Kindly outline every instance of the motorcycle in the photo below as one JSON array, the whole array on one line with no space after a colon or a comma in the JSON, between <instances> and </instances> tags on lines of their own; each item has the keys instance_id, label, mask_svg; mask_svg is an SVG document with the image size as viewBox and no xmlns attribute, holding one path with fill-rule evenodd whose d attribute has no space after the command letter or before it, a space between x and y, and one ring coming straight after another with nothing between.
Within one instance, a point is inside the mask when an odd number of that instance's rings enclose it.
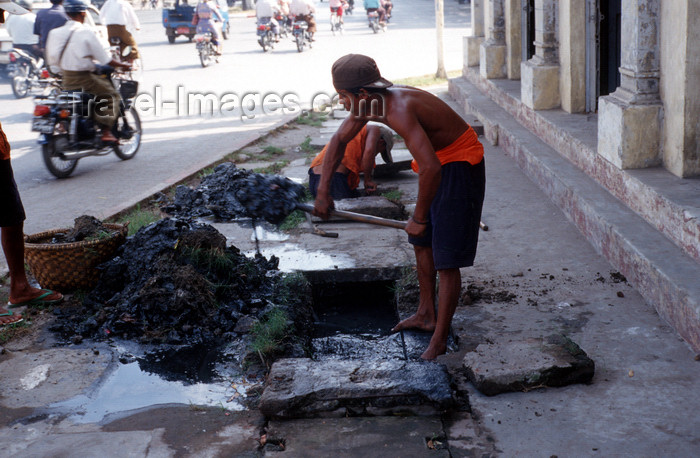
<instances>
[{"instance_id":1,"label":"motorcycle","mask_svg":"<svg viewBox=\"0 0 700 458\"><path fill-rule=\"evenodd\" d=\"M258 42L262 47L264 52L266 52L274 47L275 38L272 29L272 23L270 18L262 18L257 25L257 30Z\"/></svg>"},{"instance_id":2,"label":"motorcycle","mask_svg":"<svg viewBox=\"0 0 700 458\"><path fill-rule=\"evenodd\" d=\"M280 13L276 13L275 18L279 25L279 31L280 37L286 38L291 32L291 28L290 26L291 22L288 17L285 16Z\"/></svg>"},{"instance_id":3,"label":"motorcycle","mask_svg":"<svg viewBox=\"0 0 700 458\"><path fill-rule=\"evenodd\" d=\"M297 48L298 52L302 52L307 45L310 49L312 47L311 42L311 38L308 31L308 24L302 19L299 20L295 19L292 25L292 32Z\"/></svg>"},{"instance_id":4,"label":"motorcycle","mask_svg":"<svg viewBox=\"0 0 700 458\"><path fill-rule=\"evenodd\" d=\"M378 33L379 30L386 31L386 25L379 22L379 14L376 10L371 12L367 12L368 24L375 34Z\"/></svg>"},{"instance_id":5,"label":"motorcycle","mask_svg":"<svg viewBox=\"0 0 700 458\"><path fill-rule=\"evenodd\" d=\"M36 59L26 51L14 48L9 54L8 72L12 80L12 89L13 93L16 98L21 98L25 97L35 90L39 90L44 94L51 91L57 92L60 88L60 81L52 76L47 69L42 67L44 63L42 58Z\"/></svg>"},{"instance_id":6,"label":"motorcycle","mask_svg":"<svg viewBox=\"0 0 700 458\"><path fill-rule=\"evenodd\" d=\"M219 59L216 47L211 38L212 37L211 33L204 33L195 35L196 48L199 56L202 67L207 67L210 63L214 61L218 63Z\"/></svg>"},{"instance_id":7,"label":"motorcycle","mask_svg":"<svg viewBox=\"0 0 700 458\"><path fill-rule=\"evenodd\" d=\"M113 67L102 66L102 72L118 88L121 98L118 117L112 129L112 133L118 140L118 144L106 144L102 142L100 132L91 118L95 99L94 95L77 90L73 91L62 91L53 96L36 96L32 124L32 131L39 132L44 162L50 172L58 178L66 178L73 172L79 159L90 156L99 156L106 155L113 151L121 160L128 160L134 157L140 146L142 133L140 117L132 104L138 90L138 81L112 77Z\"/></svg>"}]
</instances>

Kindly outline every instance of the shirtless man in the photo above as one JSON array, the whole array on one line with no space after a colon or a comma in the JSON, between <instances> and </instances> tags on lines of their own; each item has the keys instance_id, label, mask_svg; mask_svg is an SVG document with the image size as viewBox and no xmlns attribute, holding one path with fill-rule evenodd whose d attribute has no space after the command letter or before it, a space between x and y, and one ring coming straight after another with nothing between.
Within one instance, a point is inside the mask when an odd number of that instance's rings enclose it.
<instances>
[{"instance_id":1,"label":"shirtless man","mask_svg":"<svg viewBox=\"0 0 700 458\"><path fill-rule=\"evenodd\" d=\"M483 158L483 148L472 128L443 101L429 93L413 87L395 86L381 76L374 60L366 56L351 54L338 59L332 67L333 83L346 110L351 112L330 140L323 165L314 212L318 216L328 219L333 203L329 190L332 173L342 161L346 146L369 120L386 124L400 135L414 158L414 168L419 174L418 196L414 212L405 229L414 248L420 289L419 307L415 314L397 324L393 330L416 329L433 332L430 344L422 355L422 359L431 360L445 353L450 325L458 302L461 285L460 267L472 266L475 255L485 186L485 172ZM435 311L436 275L439 275L439 284L437 317Z\"/></svg>"},{"instance_id":2,"label":"shirtless man","mask_svg":"<svg viewBox=\"0 0 700 458\"><path fill-rule=\"evenodd\" d=\"M393 133L385 127L374 124L368 124L362 128L358 134L347 144L342 162L335 171L330 186L330 194L332 198L337 200L355 197L361 195L356 190L360 182L360 173L363 173L364 187L367 194L372 194L378 189L373 179L373 170L375 166L375 156L380 153L385 163L392 163L391 150L393 146ZM323 162L328 146L327 144L323 149L312 161L309 171L309 189L312 196L316 197L323 166Z\"/></svg>"}]
</instances>

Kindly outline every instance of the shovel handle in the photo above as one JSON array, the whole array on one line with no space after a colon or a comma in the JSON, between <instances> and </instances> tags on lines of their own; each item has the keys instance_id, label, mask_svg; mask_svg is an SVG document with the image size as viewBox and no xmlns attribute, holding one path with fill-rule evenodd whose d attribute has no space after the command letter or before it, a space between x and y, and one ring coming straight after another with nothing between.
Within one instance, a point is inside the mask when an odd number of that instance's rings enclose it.
<instances>
[{"instance_id":1,"label":"shovel handle","mask_svg":"<svg viewBox=\"0 0 700 458\"><path fill-rule=\"evenodd\" d=\"M396 228L399 229L405 229L407 222L389 219L341 210L331 210L330 215L344 218L360 222L377 225ZM308 213L312 213L314 209L312 205L307 204L297 203L297 208Z\"/></svg>"}]
</instances>

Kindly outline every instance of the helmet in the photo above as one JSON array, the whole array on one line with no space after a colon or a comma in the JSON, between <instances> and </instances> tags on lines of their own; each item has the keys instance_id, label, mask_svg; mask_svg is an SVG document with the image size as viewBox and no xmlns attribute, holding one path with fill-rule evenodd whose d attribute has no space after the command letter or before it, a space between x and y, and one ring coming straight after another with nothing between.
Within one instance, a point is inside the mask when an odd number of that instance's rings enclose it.
<instances>
[{"instance_id":1,"label":"helmet","mask_svg":"<svg viewBox=\"0 0 700 458\"><path fill-rule=\"evenodd\" d=\"M88 5L86 1L82 0L64 0L63 5L64 9L66 13L77 13L86 11L88 9Z\"/></svg>"}]
</instances>

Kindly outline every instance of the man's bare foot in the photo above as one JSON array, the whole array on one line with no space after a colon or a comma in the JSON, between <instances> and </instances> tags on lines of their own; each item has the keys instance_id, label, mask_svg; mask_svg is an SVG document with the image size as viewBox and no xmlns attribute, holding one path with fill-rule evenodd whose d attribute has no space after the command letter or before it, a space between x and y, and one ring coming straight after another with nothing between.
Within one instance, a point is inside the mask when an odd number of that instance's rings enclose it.
<instances>
[{"instance_id":1,"label":"man's bare foot","mask_svg":"<svg viewBox=\"0 0 700 458\"><path fill-rule=\"evenodd\" d=\"M47 305L56 303L63 300L63 294L47 289L40 289L31 287L22 291L19 295L11 297L9 301L11 306L38 305Z\"/></svg>"},{"instance_id":2,"label":"man's bare foot","mask_svg":"<svg viewBox=\"0 0 700 458\"><path fill-rule=\"evenodd\" d=\"M391 332L396 332L407 329L415 329L429 332L433 332L435 330L436 324L435 320L421 317L414 315L402 321L392 328Z\"/></svg>"},{"instance_id":3,"label":"man's bare foot","mask_svg":"<svg viewBox=\"0 0 700 458\"><path fill-rule=\"evenodd\" d=\"M427 360L434 360L439 356L446 353L446 345L434 345L431 343L424 353L421 356L422 359Z\"/></svg>"},{"instance_id":4,"label":"man's bare foot","mask_svg":"<svg viewBox=\"0 0 700 458\"><path fill-rule=\"evenodd\" d=\"M22 315L15 313L4 308L0 308L0 326L3 326L21 322L23 319Z\"/></svg>"}]
</instances>

